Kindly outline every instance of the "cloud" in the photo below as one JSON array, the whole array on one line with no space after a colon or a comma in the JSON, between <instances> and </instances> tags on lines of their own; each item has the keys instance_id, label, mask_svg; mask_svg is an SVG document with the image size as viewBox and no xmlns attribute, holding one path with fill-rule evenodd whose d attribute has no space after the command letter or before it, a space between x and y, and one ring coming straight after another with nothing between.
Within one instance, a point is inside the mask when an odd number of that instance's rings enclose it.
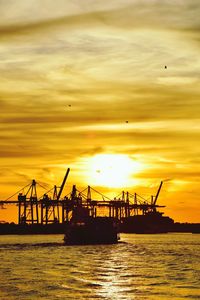
<instances>
[{"instance_id":1,"label":"cloud","mask_svg":"<svg viewBox=\"0 0 200 300\"><path fill-rule=\"evenodd\" d=\"M0 159L2 167L6 172L0 174L3 183L8 181L21 184L23 179L38 177L41 182L54 182L56 173L61 174L67 165L71 165L76 175L72 179L84 183L82 176L86 163L81 164L79 158L86 161L97 153L114 153L132 155L136 160L141 161L148 167L139 175L140 185L171 176L189 182L186 188L190 188L199 175L199 118L200 114L199 97L199 14L200 6L198 1L194 0L169 1L143 0L93 1L46 1L42 4L39 0L27 1L0 1L2 16L0 23L1 48L0 62ZM17 170L15 174L9 177L9 170ZM175 189L180 197L182 184L179 189ZM192 197L196 197L195 191Z\"/></svg>"},{"instance_id":2,"label":"cloud","mask_svg":"<svg viewBox=\"0 0 200 300\"><path fill-rule=\"evenodd\" d=\"M5 38L11 35L15 36L18 35L21 37L31 33L36 33L48 31L52 33L54 30L63 29L68 31L73 28L78 29L88 28L94 25L96 28L111 27L126 30L146 29L150 28L156 30L186 30L195 32L196 31L199 33L200 22L198 17L200 12L199 2L193 0L192 4L188 0L172 3L167 1L141 1L127 1L123 4L117 5L117 2L109 7L105 5L101 8L93 6L93 10L89 9L83 9L83 6L76 5L72 8L70 4L66 5L63 1L59 9L55 9L55 4L52 8L52 3L49 3L49 13L37 14L42 11L41 4L34 4L26 8L26 14L16 15L16 20L12 23L9 22L9 13L8 15L8 23L6 23L6 17L0 26L0 32L1 38ZM12 3L10 7L14 7ZM17 13L21 11L18 9ZM61 8L63 5L63 11ZM34 10L37 12L34 14Z\"/></svg>"}]
</instances>

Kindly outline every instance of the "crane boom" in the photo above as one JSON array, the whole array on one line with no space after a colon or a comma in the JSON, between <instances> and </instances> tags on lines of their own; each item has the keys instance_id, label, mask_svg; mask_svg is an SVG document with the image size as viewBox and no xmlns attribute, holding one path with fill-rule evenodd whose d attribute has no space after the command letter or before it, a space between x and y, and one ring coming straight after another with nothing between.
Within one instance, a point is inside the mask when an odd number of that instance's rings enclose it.
<instances>
[{"instance_id":1,"label":"crane boom","mask_svg":"<svg viewBox=\"0 0 200 300\"><path fill-rule=\"evenodd\" d=\"M61 186L59 192L57 196L57 200L59 200L64 187L66 181L70 170L70 168L67 169L67 170L64 178Z\"/></svg>"},{"instance_id":2,"label":"crane boom","mask_svg":"<svg viewBox=\"0 0 200 300\"><path fill-rule=\"evenodd\" d=\"M161 188L163 183L163 181L161 181L161 182L156 195L154 200L153 205L155 205L157 201L158 197L160 193Z\"/></svg>"}]
</instances>

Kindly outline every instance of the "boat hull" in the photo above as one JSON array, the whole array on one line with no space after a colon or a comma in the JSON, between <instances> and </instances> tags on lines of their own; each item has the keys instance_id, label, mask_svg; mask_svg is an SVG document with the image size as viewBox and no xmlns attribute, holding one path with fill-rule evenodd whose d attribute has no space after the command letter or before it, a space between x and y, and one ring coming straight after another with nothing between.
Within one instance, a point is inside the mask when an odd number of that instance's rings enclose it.
<instances>
[{"instance_id":1,"label":"boat hull","mask_svg":"<svg viewBox=\"0 0 200 300\"><path fill-rule=\"evenodd\" d=\"M119 231L117 222L111 218L104 217L100 217L92 218L93 217L89 218L83 222L71 222L68 226L65 234L64 239L65 244L72 245L97 244L114 244L118 242L119 238Z\"/></svg>"}]
</instances>

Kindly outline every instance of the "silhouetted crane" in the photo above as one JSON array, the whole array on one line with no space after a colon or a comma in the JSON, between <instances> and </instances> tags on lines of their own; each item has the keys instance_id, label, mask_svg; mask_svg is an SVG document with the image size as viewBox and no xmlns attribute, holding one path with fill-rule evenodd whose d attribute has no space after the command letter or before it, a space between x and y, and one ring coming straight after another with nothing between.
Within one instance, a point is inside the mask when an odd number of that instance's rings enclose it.
<instances>
[{"instance_id":1,"label":"silhouetted crane","mask_svg":"<svg viewBox=\"0 0 200 300\"><path fill-rule=\"evenodd\" d=\"M70 168L67 169L67 170L64 178L59 191L57 196L57 200L59 200L61 196L61 194L62 192L66 181L70 170Z\"/></svg>"},{"instance_id":2,"label":"silhouetted crane","mask_svg":"<svg viewBox=\"0 0 200 300\"><path fill-rule=\"evenodd\" d=\"M163 182L162 180L158 189L157 193L153 202L153 205L156 205L157 200L160 193L161 188L163 183Z\"/></svg>"}]
</instances>

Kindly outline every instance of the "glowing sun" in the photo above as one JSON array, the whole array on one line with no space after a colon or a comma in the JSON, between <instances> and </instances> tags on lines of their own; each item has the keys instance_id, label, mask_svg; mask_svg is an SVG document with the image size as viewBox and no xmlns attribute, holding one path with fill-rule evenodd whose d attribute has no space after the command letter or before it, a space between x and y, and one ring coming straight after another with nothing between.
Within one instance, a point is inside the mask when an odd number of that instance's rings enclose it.
<instances>
[{"instance_id":1,"label":"glowing sun","mask_svg":"<svg viewBox=\"0 0 200 300\"><path fill-rule=\"evenodd\" d=\"M131 159L131 158L126 155L118 154L100 154L91 158L89 165L89 173L90 181L91 185L98 185L110 187L126 187L131 185L132 178L131 180L132 175L140 171L142 167L140 163Z\"/></svg>"}]
</instances>

